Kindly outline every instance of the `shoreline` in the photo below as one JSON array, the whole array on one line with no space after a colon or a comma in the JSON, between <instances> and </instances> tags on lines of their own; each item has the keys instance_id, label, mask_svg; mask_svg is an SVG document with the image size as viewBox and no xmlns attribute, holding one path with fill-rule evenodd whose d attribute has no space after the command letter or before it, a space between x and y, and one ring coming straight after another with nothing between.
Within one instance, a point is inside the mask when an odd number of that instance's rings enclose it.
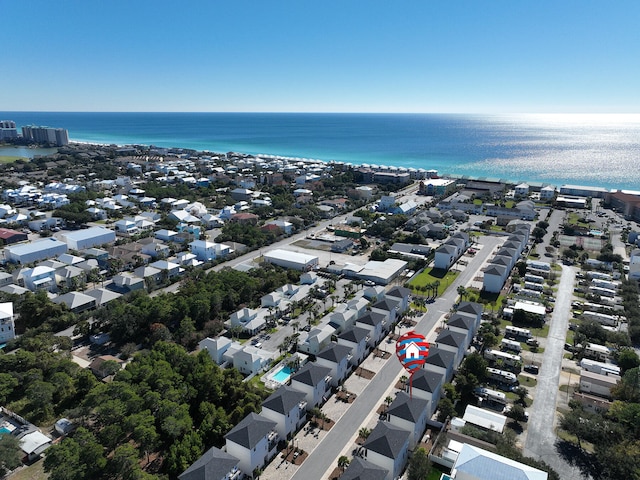
<instances>
[{"instance_id":1,"label":"shoreline","mask_svg":"<svg viewBox=\"0 0 640 480\"><path fill-rule=\"evenodd\" d=\"M516 180L509 178L503 178L484 176L479 176L460 174L449 172L442 173L438 171L438 178L442 178L454 180L479 180L499 182L514 186L523 183L541 187L552 186L559 190L561 186L566 185L579 186L595 188L604 188L609 192L620 191L628 192L634 190L621 187L610 188L598 185L563 183L556 184L552 182L526 179ZM292 162L334 164L350 166L354 168L369 167L384 171L388 171L411 172L411 171L426 172L432 169L387 165L370 164L364 163L358 164L350 162L287 156L275 154L256 154L237 151L232 152L242 155L248 155L259 158L278 160L284 160ZM72 145L106 147L116 146L118 148L134 147L137 146L148 148L154 147L162 149L166 149L187 150L194 151L198 154L225 154L228 152L218 152L210 150L202 150L179 146L165 147L141 143L104 143L82 140L78 140L70 139L69 144Z\"/></svg>"}]
</instances>

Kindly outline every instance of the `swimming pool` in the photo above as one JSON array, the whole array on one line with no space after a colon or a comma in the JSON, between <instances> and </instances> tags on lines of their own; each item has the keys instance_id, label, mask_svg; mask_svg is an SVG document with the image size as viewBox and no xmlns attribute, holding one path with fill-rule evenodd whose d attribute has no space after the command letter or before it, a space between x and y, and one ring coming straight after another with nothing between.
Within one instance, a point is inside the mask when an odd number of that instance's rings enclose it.
<instances>
[{"instance_id":1,"label":"swimming pool","mask_svg":"<svg viewBox=\"0 0 640 480\"><path fill-rule=\"evenodd\" d=\"M6 433L11 433L11 430L10 430L5 427L0 427L0 435L2 435Z\"/></svg>"},{"instance_id":2,"label":"swimming pool","mask_svg":"<svg viewBox=\"0 0 640 480\"><path fill-rule=\"evenodd\" d=\"M283 367L273 374L272 379L277 382L282 384L286 383L293 372L288 366L283 366Z\"/></svg>"}]
</instances>

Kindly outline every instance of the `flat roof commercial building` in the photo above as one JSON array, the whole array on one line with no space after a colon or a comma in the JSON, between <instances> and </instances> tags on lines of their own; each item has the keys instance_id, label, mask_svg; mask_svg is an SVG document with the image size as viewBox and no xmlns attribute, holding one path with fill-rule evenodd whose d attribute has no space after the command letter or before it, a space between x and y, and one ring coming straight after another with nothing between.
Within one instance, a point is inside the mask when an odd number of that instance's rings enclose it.
<instances>
[{"instance_id":1,"label":"flat roof commercial building","mask_svg":"<svg viewBox=\"0 0 640 480\"><path fill-rule=\"evenodd\" d=\"M4 250L6 259L10 262L24 264L35 262L49 258L56 257L67 252L68 249L67 244L52 237L30 243L7 247Z\"/></svg>"},{"instance_id":2,"label":"flat roof commercial building","mask_svg":"<svg viewBox=\"0 0 640 480\"><path fill-rule=\"evenodd\" d=\"M101 227L94 227L88 229L71 232L63 236L69 248L75 250L81 250L97 246L114 242L116 238L115 231Z\"/></svg>"},{"instance_id":3,"label":"flat roof commercial building","mask_svg":"<svg viewBox=\"0 0 640 480\"><path fill-rule=\"evenodd\" d=\"M318 257L306 254L280 249L276 249L268 252L263 255L265 261L285 268L289 268L303 271L307 271L317 266L319 261Z\"/></svg>"}]
</instances>

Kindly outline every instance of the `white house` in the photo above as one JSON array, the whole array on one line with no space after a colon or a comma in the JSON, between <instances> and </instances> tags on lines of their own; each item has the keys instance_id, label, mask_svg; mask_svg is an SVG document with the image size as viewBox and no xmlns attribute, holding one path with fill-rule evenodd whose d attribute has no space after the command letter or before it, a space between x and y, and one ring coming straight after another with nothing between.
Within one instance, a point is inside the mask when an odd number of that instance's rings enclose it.
<instances>
[{"instance_id":1,"label":"white house","mask_svg":"<svg viewBox=\"0 0 640 480\"><path fill-rule=\"evenodd\" d=\"M445 382L450 382L453 377L454 371L457 369L458 365L454 363L456 359L456 354L448 350L441 349L434 345L431 345L429 349L429 354L425 362L424 369L425 370L443 374Z\"/></svg>"},{"instance_id":2,"label":"white house","mask_svg":"<svg viewBox=\"0 0 640 480\"><path fill-rule=\"evenodd\" d=\"M411 292L408 288L397 286L395 286L386 293L386 297L393 300L397 301L399 305L397 311L398 314L403 313L409 309L409 305L411 296Z\"/></svg>"},{"instance_id":3,"label":"white house","mask_svg":"<svg viewBox=\"0 0 640 480\"><path fill-rule=\"evenodd\" d=\"M305 394L305 398L309 409L320 405L326 401L330 394L332 380L330 375L331 369L312 363L307 363L304 367L290 377L290 387Z\"/></svg>"},{"instance_id":4,"label":"white house","mask_svg":"<svg viewBox=\"0 0 640 480\"><path fill-rule=\"evenodd\" d=\"M233 355L233 366L238 370L245 375L254 375L264 370L277 355L273 352L254 347L249 345L244 347Z\"/></svg>"},{"instance_id":5,"label":"white house","mask_svg":"<svg viewBox=\"0 0 640 480\"><path fill-rule=\"evenodd\" d=\"M529 195L529 189L530 189L529 185L525 183L521 183L515 187L515 192L514 192L516 197L525 197Z\"/></svg>"},{"instance_id":6,"label":"white house","mask_svg":"<svg viewBox=\"0 0 640 480\"><path fill-rule=\"evenodd\" d=\"M469 345L468 340L468 335L466 334L449 330L442 330L436 338L435 343L438 347L444 350L448 350L452 352L456 355L455 360L456 365L460 364L464 356Z\"/></svg>"},{"instance_id":7,"label":"white house","mask_svg":"<svg viewBox=\"0 0 640 480\"><path fill-rule=\"evenodd\" d=\"M239 469L239 460L235 457L215 447L212 447L206 452L178 477L179 480L236 480L242 473Z\"/></svg>"},{"instance_id":8,"label":"white house","mask_svg":"<svg viewBox=\"0 0 640 480\"><path fill-rule=\"evenodd\" d=\"M541 202L542 201L548 201L552 200L555 196L556 191L554 187L550 186L545 186L540 190L540 194L539 194Z\"/></svg>"},{"instance_id":9,"label":"white house","mask_svg":"<svg viewBox=\"0 0 640 480\"><path fill-rule=\"evenodd\" d=\"M428 401L418 397L412 397L405 392L399 392L396 396L394 400L389 406L386 412L388 422L393 425L402 429L410 432L410 439L409 448L414 449L419 442L426 428L428 418L427 414L428 408Z\"/></svg>"},{"instance_id":10,"label":"white house","mask_svg":"<svg viewBox=\"0 0 640 480\"><path fill-rule=\"evenodd\" d=\"M316 355L316 362L318 365L330 368L330 375L332 379L332 386L337 387L345 380L349 371L351 356L351 348L335 343L331 343Z\"/></svg>"},{"instance_id":11,"label":"white house","mask_svg":"<svg viewBox=\"0 0 640 480\"><path fill-rule=\"evenodd\" d=\"M331 342L331 337L336 331L334 327L330 325L325 325L325 326L314 328L308 332L307 337L299 343L298 350L312 355L316 355Z\"/></svg>"},{"instance_id":12,"label":"white house","mask_svg":"<svg viewBox=\"0 0 640 480\"><path fill-rule=\"evenodd\" d=\"M411 386L411 395L416 398L421 398L429 402L427 413L429 417L435 412L442 393L442 387L445 382L445 378L442 372L431 371L424 369L418 369L413 375Z\"/></svg>"},{"instance_id":13,"label":"white house","mask_svg":"<svg viewBox=\"0 0 640 480\"><path fill-rule=\"evenodd\" d=\"M506 280L508 274L508 270L505 266L496 264L490 264L484 272L483 279L483 289L488 292L495 293L499 293L502 289Z\"/></svg>"},{"instance_id":14,"label":"white house","mask_svg":"<svg viewBox=\"0 0 640 480\"><path fill-rule=\"evenodd\" d=\"M276 430L276 422L275 422L253 412L248 415L238 424L225 435L227 453L235 457L239 460L240 469L250 475L257 469L262 468L276 455L279 436Z\"/></svg>"},{"instance_id":15,"label":"white house","mask_svg":"<svg viewBox=\"0 0 640 480\"><path fill-rule=\"evenodd\" d=\"M0 343L4 343L15 338L15 328L13 312L13 302L4 302L0 304Z\"/></svg>"},{"instance_id":16,"label":"white house","mask_svg":"<svg viewBox=\"0 0 640 480\"><path fill-rule=\"evenodd\" d=\"M356 320L356 326L358 326L369 331L368 347L373 347L379 343L382 338L383 332L383 325L385 318L383 314L376 312L369 312L364 316Z\"/></svg>"},{"instance_id":17,"label":"white house","mask_svg":"<svg viewBox=\"0 0 640 480\"><path fill-rule=\"evenodd\" d=\"M276 429L281 439L286 439L300 428L306 421L306 405L305 394L288 386L282 385L262 403L261 416L276 422Z\"/></svg>"},{"instance_id":18,"label":"white house","mask_svg":"<svg viewBox=\"0 0 640 480\"><path fill-rule=\"evenodd\" d=\"M34 292L40 289L48 290L53 292L57 289L55 271L53 268L46 266L37 266L33 268L24 270L22 273L22 277L25 287Z\"/></svg>"},{"instance_id":19,"label":"white house","mask_svg":"<svg viewBox=\"0 0 640 480\"><path fill-rule=\"evenodd\" d=\"M224 257L232 253L232 249L227 245L210 242L203 240L195 240L189 244L192 253L196 255L197 259L205 262Z\"/></svg>"},{"instance_id":20,"label":"white house","mask_svg":"<svg viewBox=\"0 0 640 480\"><path fill-rule=\"evenodd\" d=\"M220 366L223 362L223 356L231 344L232 342L229 338L221 336L216 338L207 337L199 342L198 346L200 350L206 350L214 362Z\"/></svg>"},{"instance_id":21,"label":"white house","mask_svg":"<svg viewBox=\"0 0 640 480\"><path fill-rule=\"evenodd\" d=\"M340 334L337 339L338 344L348 346L351 350L350 354L351 356L350 363L352 367L359 365L364 359L366 355L368 342L370 335L370 331L371 330L356 326Z\"/></svg>"},{"instance_id":22,"label":"white house","mask_svg":"<svg viewBox=\"0 0 640 480\"><path fill-rule=\"evenodd\" d=\"M230 316L229 323L230 327L241 327L242 330L252 335L265 328L266 323L264 315L259 315L259 311L247 308L244 308L234 313Z\"/></svg>"},{"instance_id":23,"label":"white house","mask_svg":"<svg viewBox=\"0 0 640 480\"><path fill-rule=\"evenodd\" d=\"M411 432L386 422L379 422L370 434L363 445L367 461L387 470L387 475L384 480L393 480L400 477L408 459Z\"/></svg>"}]
</instances>

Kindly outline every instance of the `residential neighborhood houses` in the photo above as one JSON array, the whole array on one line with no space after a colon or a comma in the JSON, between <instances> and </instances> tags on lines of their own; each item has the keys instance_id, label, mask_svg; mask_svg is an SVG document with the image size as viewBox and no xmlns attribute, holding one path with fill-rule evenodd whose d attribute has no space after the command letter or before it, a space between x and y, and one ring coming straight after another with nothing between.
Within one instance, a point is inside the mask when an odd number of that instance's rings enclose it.
<instances>
[{"instance_id":1,"label":"residential neighborhood houses","mask_svg":"<svg viewBox=\"0 0 640 480\"><path fill-rule=\"evenodd\" d=\"M35 160L29 173L6 170L0 210L3 273L0 277L0 345L6 350L33 348L28 341L44 324L33 299L48 307L61 337L70 337L70 357L105 385L124 376L118 373L159 342L174 342L191 351L204 351L218 368L234 370L247 382L259 381L264 397L261 408L250 408L212 444L207 444L179 470L162 462L171 456L156 444L140 458L154 451L160 460L155 473L167 472L182 479L195 478L215 465L215 478L256 478L263 471L291 466L290 479L315 452L297 445L313 429L338 428L325 413L337 401L346 416L358 394L348 390L376 372L370 370L370 361L395 362L390 352L398 331L428 325L430 348L426 363L410 380L387 386L396 393L369 423L370 430L353 449L344 434L347 460L339 478L351 478L355 471L368 471L391 480L405 474L419 448L451 478L484 478L476 462L490 462L497 469L532 469L535 478L547 478L548 465L538 463L539 470L496 454L486 431L499 435L526 417L517 410L536 406L535 374L550 361L581 371L566 387L585 411L600 413L611 407L630 368L620 358L632 359L638 319L627 299L634 294L634 249L625 247L638 229L621 221L617 230L608 222L608 238L590 232L603 231L604 205L588 197L593 213L577 213L564 203L556 205L550 186L438 177L437 172L412 169L397 171L287 158L135 146L122 150L111 147L69 144L51 158ZM6 425L11 435L30 424L47 441L21 444L27 459L34 460L50 448L52 438L24 419L18 389L7 395ZM554 350L546 334L557 315L566 318L572 311L555 312L562 296L573 306L572 330L566 330L569 358L543 358L538 349ZM460 391L468 360L485 366L477 386L512 392L525 388L523 405ZM144 302L159 303L148 325L134 325L140 320L128 314ZM263 291L244 280L224 291L216 275L262 278ZM558 280L578 268L568 264L579 256L585 272L568 291ZM164 312L159 302L181 297L193 299ZM64 176L46 171L45 162L65 162ZM87 163L101 166L103 173L89 174ZM593 224L582 236L587 216ZM628 198L612 196L610 205ZM565 193L582 198L582 190Z\"/></svg>"}]
</instances>

